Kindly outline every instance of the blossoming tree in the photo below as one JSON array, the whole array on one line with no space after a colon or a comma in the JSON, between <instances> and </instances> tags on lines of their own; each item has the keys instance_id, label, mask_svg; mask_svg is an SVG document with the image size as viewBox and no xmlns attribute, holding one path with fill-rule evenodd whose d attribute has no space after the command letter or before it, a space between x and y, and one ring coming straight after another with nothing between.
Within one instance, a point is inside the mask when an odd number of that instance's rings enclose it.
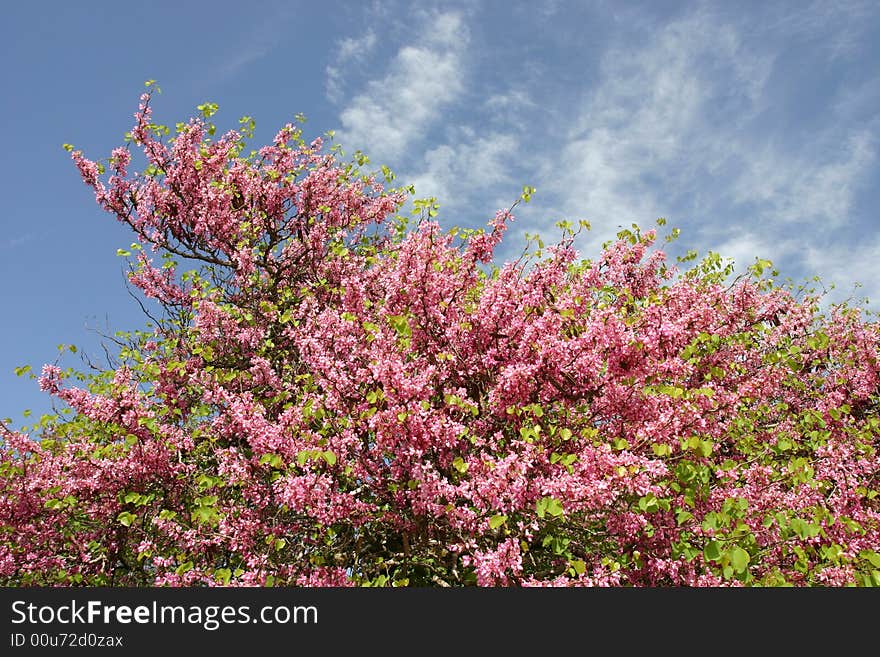
<instances>
[{"instance_id":1,"label":"blossoming tree","mask_svg":"<svg viewBox=\"0 0 880 657\"><path fill-rule=\"evenodd\" d=\"M29 436L4 427L0 464L0 582L9 585L523 585L880 585L880 475L878 399L880 329L846 304L822 315L817 297L795 295L765 277L761 260L733 283L720 257L712 255L680 272L654 247L655 231L626 230L592 261L579 257L569 228L555 247L495 266L493 253L513 216L500 211L485 231L442 231L431 203L415 202L421 219L412 228L400 217L405 192L385 189L361 156L348 163L287 124L269 146L244 154L254 123L244 118L241 130L218 135L210 121L215 105L172 132L152 122L151 93L146 93L125 146L114 149L106 167L67 147L100 206L134 231L129 280L164 310L147 329L121 339L117 366L92 375L45 365L38 384L73 410L47 420ZM143 151L144 171L130 173L133 146Z\"/></svg>"}]
</instances>

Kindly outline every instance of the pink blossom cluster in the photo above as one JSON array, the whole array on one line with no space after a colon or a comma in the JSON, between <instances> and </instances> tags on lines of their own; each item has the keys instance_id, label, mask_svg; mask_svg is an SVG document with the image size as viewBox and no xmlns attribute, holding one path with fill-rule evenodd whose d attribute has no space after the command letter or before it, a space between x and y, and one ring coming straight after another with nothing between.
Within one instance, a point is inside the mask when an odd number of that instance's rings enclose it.
<instances>
[{"instance_id":1,"label":"pink blossom cluster","mask_svg":"<svg viewBox=\"0 0 880 657\"><path fill-rule=\"evenodd\" d=\"M880 327L845 305L824 317L814 296L800 297L755 275L728 283L708 260L680 274L654 246L655 232L623 232L593 260L581 259L568 238L541 257L491 264L512 213L501 210L485 231L461 241L428 218L404 234L390 226L405 197L285 126L271 144L246 157L241 133L215 134L204 119L193 119L165 141L144 95L129 145L112 151L112 174L103 182L100 165L74 150L73 160L102 207L132 229L140 245L129 280L167 311L155 329L131 339L118 368L90 376L83 387L69 384L70 373L47 365L38 384L74 411L28 436L7 430L0 453L3 493L0 503L0 581L16 585L412 585L559 586L880 585L879 400ZM132 143L143 150L144 172L130 174ZM150 254L167 255L165 266L153 263Z\"/></svg>"}]
</instances>

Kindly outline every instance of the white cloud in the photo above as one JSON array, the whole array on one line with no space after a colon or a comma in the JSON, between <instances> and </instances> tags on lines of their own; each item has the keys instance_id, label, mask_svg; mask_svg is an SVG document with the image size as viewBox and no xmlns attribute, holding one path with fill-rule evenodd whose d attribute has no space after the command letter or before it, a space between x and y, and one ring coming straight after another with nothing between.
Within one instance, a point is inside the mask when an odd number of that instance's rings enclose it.
<instances>
[{"instance_id":1,"label":"white cloud","mask_svg":"<svg viewBox=\"0 0 880 657\"><path fill-rule=\"evenodd\" d=\"M745 28L700 9L676 21L644 30L645 40L630 39L608 48L602 59L599 79L576 113L577 119L558 155L546 156L538 186L555 194L554 213L591 220L599 233L591 236L593 243L606 239L622 224L648 225L658 216L670 218L673 225L690 220L700 252L712 249L747 266L758 256L776 261L793 258L792 223L800 222L796 240L825 239L821 231L848 222L861 185L875 160L875 130L828 122L801 141L782 133L766 138L766 114L774 108L774 91L770 85L778 54L770 43L763 51L747 40Z\"/></svg>"},{"instance_id":2,"label":"white cloud","mask_svg":"<svg viewBox=\"0 0 880 657\"><path fill-rule=\"evenodd\" d=\"M822 0L814 0L810 4L793 8L782 3L771 7L770 15L775 17L765 23L756 26L757 31L791 42L793 40L808 42L811 46L823 52L829 62L837 59L850 57L858 53L861 41L872 17L876 16L877 6L873 0L837 0L833 3Z\"/></svg>"},{"instance_id":3,"label":"white cloud","mask_svg":"<svg viewBox=\"0 0 880 657\"><path fill-rule=\"evenodd\" d=\"M347 150L360 149L367 153L374 162L395 165L413 143L424 139L426 133L442 116L445 109L460 96L464 89L465 63L463 55L468 42L468 31L458 13L440 13L430 18L430 30L415 30L420 39L416 45L406 45L397 52L386 75L380 79L370 81L363 92L357 95L340 113L342 128L338 131L338 139Z\"/></svg>"},{"instance_id":4,"label":"white cloud","mask_svg":"<svg viewBox=\"0 0 880 657\"><path fill-rule=\"evenodd\" d=\"M336 61L345 62L356 56L368 53L375 47L377 40L375 32L371 29L360 38L347 38L342 40L339 45L338 60Z\"/></svg>"},{"instance_id":5,"label":"white cloud","mask_svg":"<svg viewBox=\"0 0 880 657\"><path fill-rule=\"evenodd\" d=\"M865 130L851 135L848 140L826 155L826 160L818 161L811 158L785 154L768 147L758 152L749 152L746 168L732 189L735 200L740 203L760 203L762 217L768 220L784 222L821 223L832 226L847 224L857 185L873 162L875 155L873 135Z\"/></svg>"},{"instance_id":6,"label":"white cloud","mask_svg":"<svg viewBox=\"0 0 880 657\"><path fill-rule=\"evenodd\" d=\"M511 88L502 93L493 94L483 103L482 109L491 123L513 128L520 132L526 132L530 127L529 122L525 117L527 113L536 109L538 105L529 93L521 89Z\"/></svg>"},{"instance_id":7,"label":"white cloud","mask_svg":"<svg viewBox=\"0 0 880 657\"><path fill-rule=\"evenodd\" d=\"M769 61L745 49L732 29L718 25L701 13L663 27L654 38L638 48L629 42L610 48L603 57L598 83L584 104L560 156L548 162L543 175L558 196L562 212L584 214L598 222L611 224L649 221L669 213L655 194L659 188L687 186L687 179L698 170L720 166L728 146L714 121L731 120L742 123L759 110L760 93L769 72ZM714 108L716 116L709 112L710 102L724 95L724 103ZM723 72L725 80L719 80L718 72Z\"/></svg>"},{"instance_id":8,"label":"white cloud","mask_svg":"<svg viewBox=\"0 0 880 657\"><path fill-rule=\"evenodd\" d=\"M772 260L792 251L792 243L770 243L763 237L749 230L744 230L736 235L729 236L718 244L714 244L708 249L720 254L723 258L733 260L737 274L745 271L747 267L755 263L756 258Z\"/></svg>"},{"instance_id":9,"label":"white cloud","mask_svg":"<svg viewBox=\"0 0 880 657\"><path fill-rule=\"evenodd\" d=\"M835 287L828 292L830 300L837 301L848 299L859 300L866 297L871 301L871 307L877 310L880 299L880 238L872 234L860 243L851 245L829 242L820 245L815 243L802 245L801 255L810 271L818 274L825 288Z\"/></svg>"},{"instance_id":10,"label":"white cloud","mask_svg":"<svg viewBox=\"0 0 880 657\"><path fill-rule=\"evenodd\" d=\"M647 220L654 214L658 214L658 202L651 191L639 181L638 154L633 143L620 138L615 131L596 127L586 138L577 140L564 147L560 155L560 163L550 161L540 177L542 187L559 193L564 214L574 214L581 218L587 218L596 225L613 225ZM554 181L554 173L559 175Z\"/></svg>"},{"instance_id":11,"label":"white cloud","mask_svg":"<svg viewBox=\"0 0 880 657\"><path fill-rule=\"evenodd\" d=\"M867 120L876 124L880 118L880 76L876 75L859 84L843 88L834 101L833 108L834 114L845 121L852 121Z\"/></svg>"},{"instance_id":12,"label":"white cloud","mask_svg":"<svg viewBox=\"0 0 880 657\"><path fill-rule=\"evenodd\" d=\"M865 30L820 4L802 10L773 8L741 14L702 4L671 19L617 17L600 46L558 50L564 60L519 61L530 75L498 73L478 79L490 51L484 38L470 40L462 13L417 14L415 40L400 45L384 68L341 108L339 140L347 150L363 149L376 164L390 164L402 182L415 184L417 196L437 196L448 223L474 222L512 201L524 183L539 188L534 202L522 210L505 248L517 253L516 235L537 230L552 240L552 223L561 218L590 220L595 228L579 244L586 257L620 227L635 222L647 227L660 215L684 230L682 245L734 258L739 272L759 257L774 260L784 276L816 273L866 281L878 279L870 245L857 247L861 259L849 268L834 265L835 257L847 264L844 250L822 259L822 245L830 241L843 244L859 238L831 232L845 226L852 234L864 184L876 161L878 125L876 77L839 84L819 103L812 79L790 77L792 53L810 52L812 42L841 57ZM338 43L339 56L350 57L389 39L367 33ZM581 84L553 84L555 66L564 80L576 69L585 71ZM782 38L790 28L796 36ZM572 43L563 33L560 43Z\"/></svg>"},{"instance_id":13,"label":"white cloud","mask_svg":"<svg viewBox=\"0 0 880 657\"><path fill-rule=\"evenodd\" d=\"M815 288L819 292L827 292L823 305L848 299L858 301L867 296L875 309L880 295L880 238L873 236L857 244L846 244L830 239L822 239L828 235L812 235L806 240L797 232L787 238L746 230L712 245L711 249L723 256L734 260L737 274L742 273L759 258L772 260L776 269L782 271L778 282L783 282L786 277L784 264L799 264L805 275L794 279L795 286L802 284ZM809 277L818 276L820 280L816 282L807 278L807 272Z\"/></svg>"},{"instance_id":14,"label":"white cloud","mask_svg":"<svg viewBox=\"0 0 880 657\"><path fill-rule=\"evenodd\" d=\"M357 38L350 37L338 41L337 49L332 65L328 65L325 70L326 76L326 90L328 98L334 102L339 102L342 98L345 84L344 73L345 68L350 65L352 61L359 57L363 58L369 55L374 50L378 40L375 31L371 28L361 36Z\"/></svg>"},{"instance_id":15,"label":"white cloud","mask_svg":"<svg viewBox=\"0 0 880 657\"><path fill-rule=\"evenodd\" d=\"M468 203L471 196L479 195L482 203L490 202L485 193L493 194L496 187L502 183L511 183L510 188L514 189L509 173L511 160L517 157L519 142L515 135L504 133L495 133L476 138L471 130L460 130L461 138L451 143L445 143L427 151L418 173L408 177L407 181L415 186L417 197L435 196L445 208L456 208ZM509 204L514 199L506 199Z\"/></svg>"}]
</instances>

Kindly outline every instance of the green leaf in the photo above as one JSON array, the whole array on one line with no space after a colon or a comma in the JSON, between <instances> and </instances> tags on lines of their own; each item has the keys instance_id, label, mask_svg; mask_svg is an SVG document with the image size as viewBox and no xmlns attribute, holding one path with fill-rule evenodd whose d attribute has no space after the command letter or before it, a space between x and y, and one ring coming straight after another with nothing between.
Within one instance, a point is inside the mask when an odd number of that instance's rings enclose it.
<instances>
[{"instance_id":1,"label":"green leaf","mask_svg":"<svg viewBox=\"0 0 880 657\"><path fill-rule=\"evenodd\" d=\"M659 506L657 498L652 492L639 499L638 508L642 511L648 513L653 513L659 511Z\"/></svg>"},{"instance_id":2,"label":"green leaf","mask_svg":"<svg viewBox=\"0 0 880 657\"><path fill-rule=\"evenodd\" d=\"M864 559L868 561L873 566L880 569L880 556L877 552L871 551L861 551L859 556Z\"/></svg>"},{"instance_id":3,"label":"green leaf","mask_svg":"<svg viewBox=\"0 0 880 657\"><path fill-rule=\"evenodd\" d=\"M716 561L720 559L721 555L720 545L718 541L714 540L710 540L706 545L703 552L706 559L710 561Z\"/></svg>"},{"instance_id":4,"label":"green leaf","mask_svg":"<svg viewBox=\"0 0 880 657\"><path fill-rule=\"evenodd\" d=\"M128 527L135 521L137 517L135 514L128 512L123 512L117 515L117 521L124 526Z\"/></svg>"},{"instance_id":5,"label":"green leaf","mask_svg":"<svg viewBox=\"0 0 880 657\"><path fill-rule=\"evenodd\" d=\"M666 444L660 444L656 443L652 445L652 450L656 456L660 457L669 455L673 452L670 446Z\"/></svg>"},{"instance_id":6,"label":"green leaf","mask_svg":"<svg viewBox=\"0 0 880 657\"><path fill-rule=\"evenodd\" d=\"M680 525L693 518L693 514L685 509L680 509L676 515L676 522Z\"/></svg>"},{"instance_id":7,"label":"green leaf","mask_svg":"<svg viewBox=\"0 0 880 657\"><path fill-rule=\"evenodd\" d=\"M407 318L405 315L391 315L386 318L388 323L400 336L405 337L411 336L412 331Z\"/></svg>"},{"instance_id":8,"label":"green leaf","mask_svg":"<svg viewBox=\"0 0 880 657\"><path fill-rule=\"evenodd\" d=\"M655 389L658 394L669 396L675 399L682 397L684 393L683 389L679 387L667 385L664 384L656 387Z\"/></svg>"},{"instance_id":9,"label":"green leaf","mask_svg":"<svg viewBox=\"0 0 880 657\"><path fill-rule=\"evenodd\" d=\"M453 461L452 465L457 471L461 473L465 473L468 469L469 465L460 457L456 457Z\"/></svg>"},{"instance_id":10,"label":"green leaf","mask_svg":"<svg viewBox=\"0 0 880 657\"><path fill-rule=\"evenodd\" d=\"M755 276L760 277L763 273L765 269L772 268L773 264L771 260L761 259L756 257L756 262L752 265L747 268L748 270L752 272Z\"/></svg>"},{"instance_id":11,"label":"green leaf","mask_svg":"<svg viewBox=\"0 0 880 657\"><path fill-rule=\"evenodd\" d=\"M337 461L336 455L333 451L327 450L322 452L322 456L327 463L331 466L335 465Z\"/></svg>"},{"instance_id":12,"label":"green leaf","mask_svg":"<svg viewBox=\"0 0 880 657\"><path fill-rule=\"evenodd\" d=\"M220 515L218 511L211 506L197 506L191 513L191 520L201 524L209 524L213 525L219 523L220 519Z\"/></svg>"},{"instance_id":13,"label":"green leaf","mask_svg":"<svg viewBox=\"0 0 880 657\"><path fill-rule=\"evenodd\" d=\"M793 518L790 522L790 526L797 536L803 539L810 538L818 535L821 530L821 526L811 523L809 523L800 518Z\"/></svg>"},{"instance_id":14,"label":"green leaf","mask_svg":"<svg viewBox=\"0 0 880 657\"><path fill-rule=\"evenodd\" d=\"M267 464L274 468L280 469L283 468L284 464L282 457L280 455L267 453L261 456L259 462L262 466Z\"/></svg>"},{"instance_id":15,"label":"green leaf","mask_svg":"<svg viewBox=\"0 0 880 657\"><path fill-rule=\"evenodd\" d=\"M196 109L200 111L205 119L209 118L218 111L219 107L216 103L205 103L198 105Z\"/></svg>"},{"instance_id":16,"label":"green leaf","mask_svg":"<svg viewBox=\"0 0 880 657\"><path fill-rule=\"evenodd\" d=\"M560 501L550 496L541 499L536 506L539 517L544 517L545 513L555 517L562 515L564 511Z\"/></svg>"},{"instance_id":17,"label":"green leaf","mask_svg":"<svg viewBox=\"0 0 880 657\"><path fill-rule=\"evenodd\" d=\"M738 573L745 571L750 561L750 556L748 552L738 546L735 547L729 552L730 562L735 571Z\"/></svg>"},{"instance_id":18,"label":"green leaf","mask_svg":"<svg viewBox=\"0 0 880 657\"><path fill-rule=\"evenodd\" d=\"M507 516L502 514L498 514L491 517L489 521L489 525L492 530L496 529L507 521Z\"/></svg>"},{"instance_id":19,"label":"green leaf","mask_svg":"<svg viewBox=\"0 0 880 657\"><path fill-rule=\"evenodd\" d=\"M231 569L227 568L220 568L216 570L214 574L217 581L224 585L228 585L232 575Z\"/></svg>"}]
</instances>

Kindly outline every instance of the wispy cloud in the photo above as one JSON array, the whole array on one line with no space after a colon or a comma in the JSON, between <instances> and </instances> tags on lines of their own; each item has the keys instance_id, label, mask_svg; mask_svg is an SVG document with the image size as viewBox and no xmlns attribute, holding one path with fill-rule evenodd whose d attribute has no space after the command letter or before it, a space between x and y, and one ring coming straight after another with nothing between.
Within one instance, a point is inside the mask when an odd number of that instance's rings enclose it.
<instances>
[{"instance_id":1,"label":"wispy cloud","mask_svg":"<svg viewBox=\"0 0 880 657\"><path fill-rule=\"evenodd\" d=\"M872 0L839 0L832 2L821 0L814 0L794 8L785 4L771 5L767 20L754 26L755 31L778 39L782 38L788 43L795 41L806 42L823 53L829 63L840 58L851 57L859 51L871 18L877 15L877 4Z\"/></svg>"},{"instance_id":2,"label":"wispy cloud","mask_svg":"<svg viewBox=\"0 0 880 657\"><path fill-rule=\"evenodd\" d=\"M272 49L271 43L263 42L247 46L231 55L227 60L223 62L218 71L219 77L223 79L228 79L236 76L250 65L266 56Z\"/></svg>"},{"instance_id":3,"label":"wispy cloud","mask_svg":"<svg viewBox=\"0 0 880 657\"><path fill-rule=\"evenodd\" d=\"M430 29L414 31L420 36L417 42L405 45L398 50L384 76L368 82L364 91L356 95L340 113L341 128L338 132L340 142L348 149L360 149L368 153L374 161L385 163L399 162L410 146L423 141L427 133L465 89L466 68L464 54L469 41L468 31L459 12L446 12L430 16Z\"/></svg>"},{"instance_id":4,"label":"wispy cloud","mask_svg":"<svg viewBox=\"0 0 880 657\"><path fill-rule=\"evenodd\" d=\"M243 29L241 38L222 53L213 70L203 82L220 83L236 77L253 64L267 56L280 45L286 33L286 26L295 12L295 7L287 3L279 3L272 6L270 10L263 13L260 19Z\"/></svg>"},{"instance_id":5,"label":"wispy cloud","mask_svg":"<svg viewBox=\"0 0 880 657\"><path fill-rule=\"evenodd\" d=\"M826 286L836 286L832 299L858 299L869 298L872 308L877 309L880 296L880 237L870 235L864 240L855 244L830 243L826 242L821 244L813 243L802 244L799 255L803 258L805 264L811 271L822 272L822 283Z\"/></svg>"},{"instance_id":6,"label":"wispy cloud","mask_svg":"<svg viewBox=\"0 0 880 657\"><path fill-rule=\"evenodd\" d=\"M616 223L644 222L669 213L673 200L669 196L686 190L692 177L721 167L730 150L723 134L747 121L760 110L762 89L770 68L770 60L747 50L732 29L714 24L707 15L700 13L667 25L640 47L633 48L630 41L610 48L603 57L598 83L586 100L558 161L549 161L544 176L565 212L585 213L599 222Z\"/></svg>"},{"instance_id":7,"label":"wispy cloud","mask_svg":"<svg viewBox=\"0 0 880 657\"><path fill-rule=\"evenodd\" d=\"M537 14L559 37L539 58L518 60L516 68L486 71L498 51L494 35L468 33L472 17L455 10L417 16L414 38L397 45L385 67L369 62L376 75L355 88L352 67L339 65L388 42L389 33L374 26L337 44L336 60L326 73L329 97L353 87L358 91L341 106L339 138L346 150L363 149L377 163L389 164L421 196L437 196L449 223L480 223L497 208L510 203L523 183L538 187L537 201L521 209L508 248L517 253L516 232L557 233L552 224L560 218L588 218L595 228L579 245L589 254L622 225L648 225L661 215L684 231L683 248L718 251L744 269L758 257L772 259L794 278L815 273L839 278L848 271L821 254L824 243L851 244L861 256L849 272L851 280L880 280L867 263L878 244L861 240L863 218L855 217L876 164L880 122L877 78L869 73L821 87L807 74L800 58L831 76L834 63L864 50L866 3L852 1L838 8L819 2L799 8L772 6L738 14L721 4L701 3L682 11L615 9L582 14L596 36L586 44L561 7L550 1ZM537 52L546 42L523 32L523 52ZM344 82L332 69L346 70Z\"/></svg>"},{"instance_id":8,"label":"wispy cloud","mask_svg":"<svg viewBox=\"0 0 880 657\"><path fill-rule=\"evenodd\" d=\"M790 240L781 242L777 241L769 242L766 237L751 229L744 227L733 235L729 234L719 242L713 245L712 249L724 258L732 260L738 271L744 271L747 266L754 264L757 258L766 259L771 253L778 257L796 252L796 244Z\"/></svg>"},{"instance_id":9,"label":"wispy cloud","mask_svg":"<svg viewBox=\"0 0 880 657\"><path fill-rule=\"evenodd\" d=\"M771 255L777 260L800 263L803 270L801 277L793 277L785 273L779 282L792 277L795 284L804 284L820 293L828 293L823 305L846 299L858 301L868 297L876 309L880 287L877 283L880 279L880 238L872 236L858 243L840 243L829 239L819 240L804 240L796 232L788 237L746 230L739 234L732 236L717 244L715 250L723 256L734 261L738 271L743 271L759 257L765 258ZM810 280L819 273L819 281Z\"/></svg>"},{"instance_id":10,"label":"wispy cloud","mask_svg":"<svg viewBox=\"0 0 880 657\"><path fill-rule=\"evenodd\" d=\"M466 10L417 14L419 41L402 43L380 75L364 83L362 90L340 111L339 141L348 149L360 148L369 154L374 162L392 165L402 182L414 185L417 197L436 197L444 210L444 216L452 222L466 225L485 222L498 207L512 203L522 182L512 172L529 158L522 151L521 135L530 128L524 116L537 105L521 84L497 86L496 92L486 96L484 89L474 85L474 72L469 63L480 59L482 44L471 44ZM336 62L342 62L375 45L376 31L371 28L362 36L341 41ZM332 97L340 88L342 66L334 66L327 69L328 95Z\"/></svg>"},{"instance_id":11,"label":"wispy cloud","mask_svg":"<svg viewBox=\"0 0 880 657\"><path fill-rule=\"evenodd\" d=\"M529 122L526 116L537 108L537 103L530 92L522 88L512 87L503 92L491 95L483 104L481 108L489 123L502 126L506 129L512 129L518 132L526 132L530 127Z\"/></svg>"},{"instance_id":12,"label":"wispy cloud","mask_svg":"<svg viewBox=\"0 0 880 657\"><path fill-rule=\"evenodd\" d=\"M8 237L0 241L0 249L6 250L7 249L14 249L33 240L37 237L36 233L29 232L11 237Z\"/></svg>"},{"instance_id":13,"label":"wispy cloud","mask_svg":"<svg viewBox=\"0 0 880 657\"><path fill-rule=\"evenodd\" d=\"M558 155L546 158L539 186L552 193L555 205L564 215L586 217L599 227L594 242L606 239L620 225L647 224L661 215L690 231L688 244L733 257L739 266L747 266L758 256L786 262L795 270L804 266L803 252L827 240L831 231L852 222L854 203L876 159L877 123L825 120L819 125L789 121L773 83L779 78L782 55L772 41L758 48L750 38L750 26L700 8L674 20L649 26L636 37L632 33L605 51L596 84L582 102L575 123ZM828 99L826 112L865 110L864 101L874 93L868 83L863 93L837 103ZM817 15L794 19L802 32L819 30L826 10L817 5ZM831 260L814 257L811 263L830 271ZM864 280L872 271L863 269L851 273Z\"/></svg>"},{"instance_id":14,"label":"wispy cloud","mask_svg":"<svg viewBox=\"0 0 880 657\"><path fill-rule=\"evenodd\" d=\"M770 147L748 151L748 164L733 185L732 196L736 202L742 204L757 204L764 219L776 222L818 223L830 227L837 227L848 222L856 188L875 158L875 137L865 130L848 135L848 139L832 148L819 160L800 154L786 154Z\"/></svg>"},{"instance_id":15,"label":"wispy cloud","mask_svg":"<svg viewBox=\"0 0 880 657\"><path fill-rule=\"evenodd\" d=\"M876 127L880 120L880 75L873 71L873 75L864 81L842 89L834 101L833 107L834 115L844 122L857 121L863 121L869 124L876 132Z\"/></svg>"},{"instance_id":16,"label":"wispy cloud","mask_svg":"<svg viewBox=\"0 0 880 657\"><path fill-rule=\"evenodd\" d=\"M415 186L418 197L435 196L447 209L458 209L468 204L474 196L479 195L484 203L499 201L503 204L514 200L509 198L500 199L486 198L487 193L492 197L501 186L513 188L515 182L511 180L509 162L516 159L520 143L514 135L507 133L492 133L478 138L470 128L456 131L460 139L449 141L427 151L420 166L416 168L416 172L406 179Z\"/></svg>"},{"instance_id":17,"label":"wispy cloud","mask_svg":"<svg viewBox=\"0 0 880 657\"><path fill-rule=\"evenodd\" d=\"M326 92L329 99L333 102L339 102L343 97L345 82L344 72L346 67L351 65L359 57L366 57L374 50L377 43L377 37L375 32L371 27L364 34L356 38L351 37L343 39L338 42L333 64L327 66L325 70L326 78Z\"/></svg>"}]
</instances>

